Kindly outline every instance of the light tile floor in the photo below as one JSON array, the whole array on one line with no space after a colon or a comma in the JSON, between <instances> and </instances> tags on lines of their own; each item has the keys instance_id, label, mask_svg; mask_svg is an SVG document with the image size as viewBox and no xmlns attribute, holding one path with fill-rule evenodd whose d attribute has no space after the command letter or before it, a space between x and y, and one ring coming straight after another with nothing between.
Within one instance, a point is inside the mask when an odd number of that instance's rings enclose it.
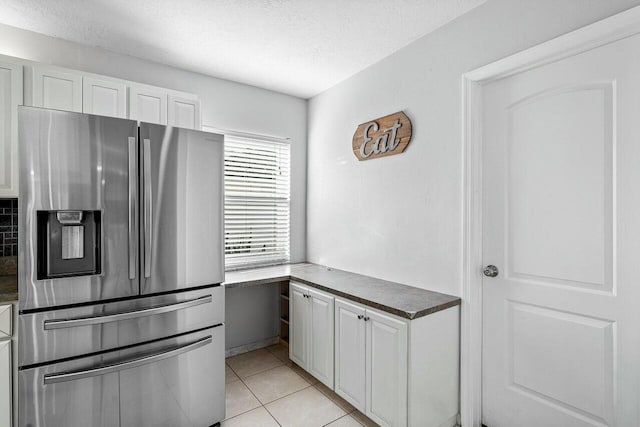
<instances>
[{"instance_id":1,"label":"light tile floor","mask_svg":"<svg viewBox=\"0 0 640 427\"><path fill-rule=\"evenodd\" d=\"M305 371L289 360L287 347L280 345L274 345L269 347L231 357L226 360L226 407L227 419L221 423L223 427L325 427L371 427L377 425L359 412L351 405Z\"/></svg>"}]
</instances>

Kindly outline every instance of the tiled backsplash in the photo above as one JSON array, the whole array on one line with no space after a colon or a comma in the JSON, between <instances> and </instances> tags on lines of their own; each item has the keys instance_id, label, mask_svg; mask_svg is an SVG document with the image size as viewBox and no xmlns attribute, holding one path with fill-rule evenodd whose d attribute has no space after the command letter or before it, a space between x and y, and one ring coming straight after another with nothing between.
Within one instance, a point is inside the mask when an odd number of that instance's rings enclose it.
<instances>
[{"instance_id":1,"label":"tiled backsplash","mask_svg":"<svg viewBox=\"0 0 640 427\"><path fill-rule=\"evenodd\" d=\"M18 255L18 199L0 199L0 256L5 257L14 256Z\"/></svg>"}]
</instances>

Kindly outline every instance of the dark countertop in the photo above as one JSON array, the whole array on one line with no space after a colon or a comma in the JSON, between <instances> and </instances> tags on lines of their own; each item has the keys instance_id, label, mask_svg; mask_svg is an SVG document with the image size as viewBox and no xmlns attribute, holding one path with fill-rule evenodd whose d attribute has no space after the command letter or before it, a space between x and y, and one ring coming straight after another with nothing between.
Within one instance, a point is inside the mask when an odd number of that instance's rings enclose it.
<instances>
[{"instance_id":1,"label":"dark countertop","mask_svg":"<svg viewBox=\"0 0 640 427\"><path fill-rule=\"evenodd\" d=\"M10 302L18 300L18 289L17 276L12 275L10 276L0 276L0 303Z\"/></svg>"},{"instance_id":2,"label":"dark countertop","mask_svg":"<svg viewBox=\"0 0 640 427\"><path fill-rule=\"evenodd\" d=\"M313 264L303 263L260 268L226 273L226 280L224 284L228 288L257 285L285 281L290 279L375 308L409 319L414 319L461 304L460 298L453 296L392 282Z\"/></svg>"}]
</instances>

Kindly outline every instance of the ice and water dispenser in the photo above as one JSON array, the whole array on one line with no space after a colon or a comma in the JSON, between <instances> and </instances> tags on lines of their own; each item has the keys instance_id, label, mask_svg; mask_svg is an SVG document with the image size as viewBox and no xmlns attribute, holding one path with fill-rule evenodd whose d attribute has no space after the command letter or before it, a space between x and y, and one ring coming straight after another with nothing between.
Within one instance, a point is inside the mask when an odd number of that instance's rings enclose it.
<instances>
[{"instance_id":1,"label":"ice and water dispenser","mask_svg":"<svg viewBox=\"0 0 640 427\"><path fill-rule=\"evenodd\" d=\"M60 210L56 211L37 211L38 246L37 250L38 266L38 280L87 275L101 274L101 229L101 212L94 210Z\"/></svg>"}]
</instances>

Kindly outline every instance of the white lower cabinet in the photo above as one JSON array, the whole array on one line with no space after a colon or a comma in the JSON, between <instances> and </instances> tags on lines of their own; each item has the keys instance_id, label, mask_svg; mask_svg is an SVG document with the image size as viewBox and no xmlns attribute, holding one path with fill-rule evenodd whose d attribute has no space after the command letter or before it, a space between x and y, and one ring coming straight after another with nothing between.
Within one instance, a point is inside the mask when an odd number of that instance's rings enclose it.
<instances>
[{"instance_id":1,"label":"white lower cabinet","mask_svg":"<svg viewBox=\"0 0 640 427\"><path fill-rule=\"evenodd\" d=\"M11 362L12 358L12 347L11 343L13 316L11 303L4 305L0 305L0 426L11 426L12 404L12 366Z\"/></svg>"},{"instance_id":2,"label":"white lower cabinet","mask_svg":"<svg viewBox=\"0 0 640 427\"><path fill-rule=\"evenodd\" d=\"M11 353L11 343L10 339L5 341L0 341L0 426L11 426L12 424L11 416L12 412L12 376Z\"/></svg>"},{"instance_id":3,"label":"white lower cabinet","mask_svg":"<svg viewBox=\"0 0 640 427\"><path fill-rule=\"evenodd\" d=\"M362 412L365 412L366 398L366 330L364 321L365 309L358 305L353 304L336 298L335 305L335 392Z\"/></svg>"},{"instance_id":4,"label":"white lower cabinet","mask_svg":"<svg viewBox=\"0 0 640 427\"><path fill-rule=\"evenodd\" d=\"M371 419L382 426L397 427L436 427L456 425L459 408L459 307L453 307L412 320L402 318L341 298L335 298L335 392Z\"/></svg>"},{"instance_id":5,"label":"white lower cabinet","mask_svg":"<svg viewBox=\"0 0 640 427\"><path fill-rule=\"evenodd\" d=\"M336 326L335 330L336 368L335 392L379 424L391 426L407 426L407 358L408 322L365 308L361 305L336 298Z\"/></svg>"},{"instance_id":6,"label":"white lower cabinet","mask_svg":"<svg viewBox=\"0 0 640 427\"><path fill-rule=\"evenodd\" d=\"M455 306L410 320L324 292L292 281L290 285L289 318L290 358L379 425L389 427L451 427L456 425L459 411L459 326L460 306Z\"/></svg>"},{"instance_id":7,"label":"white lower cabinet","mask_svg":"<svg viewBox=\"0 0 640 427\"><path fill-rule=\"evenodd\" d=\"M291 282L289 291L290 303L289 311L290 327L289 335L290 339L289 351L291 360L309 372L328 387L333 389L334 379L334 296L297 283Z\"/></svg>"}]
</instances>

